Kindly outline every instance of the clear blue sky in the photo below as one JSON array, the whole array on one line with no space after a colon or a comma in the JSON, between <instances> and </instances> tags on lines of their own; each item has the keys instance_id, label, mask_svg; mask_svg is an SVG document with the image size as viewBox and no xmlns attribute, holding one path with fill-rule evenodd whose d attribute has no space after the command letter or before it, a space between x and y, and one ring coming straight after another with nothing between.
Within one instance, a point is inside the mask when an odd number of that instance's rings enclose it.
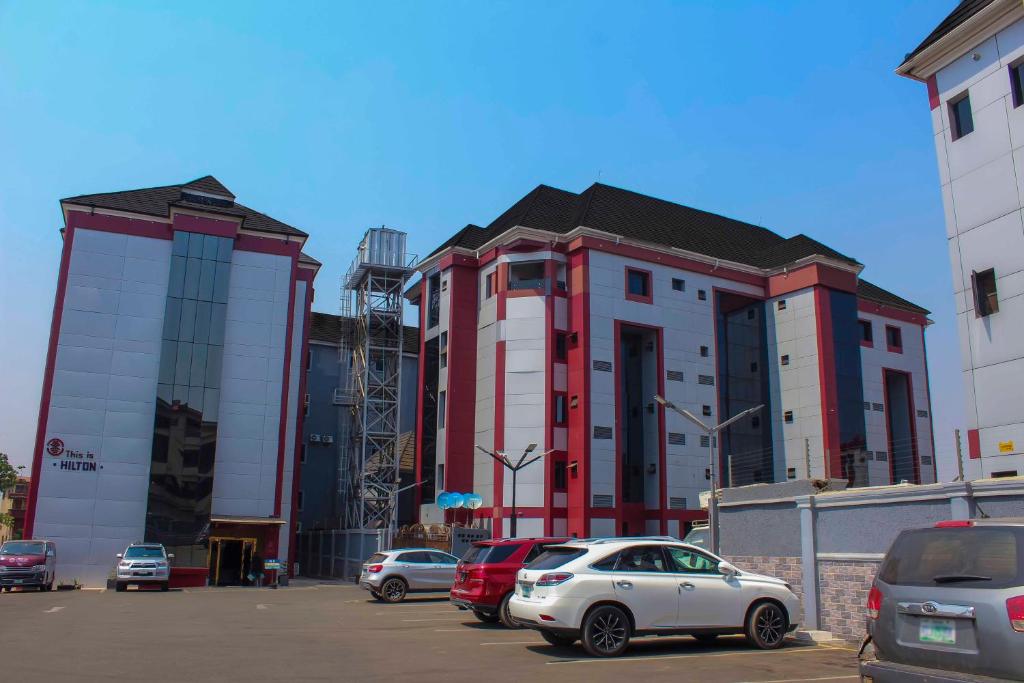
<instances>
[{"instance_id":1,"label":"clear blue sky","mask_svg":"<svg viewBox=\"0 0 1024 683\"><path fill-rule=\"evenodd\" d=\"M937 323L928 330L936 436L940 455L952 453L952 429L962 423L962 393L948 253L925 86L893 75L894 66L955 6L955 0L807 2L348 2L0 2L0 430L0 447L17 463L29 464L61 245L59 198L78 194L170 184L213 173L245 203L311 233L306 250L326 264L317 281L316 310L337 312L338 279L364 229L384 223L410 232L412 249L423 255L467 222L486 223L540 182L579 192L599 177L604 182L770 227L785 236L803 232L866 263L864 276L930 309Z\"/></svg>"}]
</instances>

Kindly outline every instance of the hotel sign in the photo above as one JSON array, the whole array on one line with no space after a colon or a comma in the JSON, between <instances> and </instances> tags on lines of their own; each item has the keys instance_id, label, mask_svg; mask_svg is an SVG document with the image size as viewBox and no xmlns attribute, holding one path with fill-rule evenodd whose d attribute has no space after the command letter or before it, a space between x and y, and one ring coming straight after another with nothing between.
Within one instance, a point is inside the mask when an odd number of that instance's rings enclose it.
<instances>
[{"instance_id":1,"label":"hotel sign","mask_svg":"<svg viewBox=\"0 0 1024 683\"><path fill-rule=\"evenodd\" d=\"M46 444L46 451L50 456L62 459L58 462L54 462L54 466L58 467L62 471L76 471L95 472L97 468L96 457L95 453L89 450L84 451L67 448L62 439L52 438Z\"/></svg>"}]
</instances>

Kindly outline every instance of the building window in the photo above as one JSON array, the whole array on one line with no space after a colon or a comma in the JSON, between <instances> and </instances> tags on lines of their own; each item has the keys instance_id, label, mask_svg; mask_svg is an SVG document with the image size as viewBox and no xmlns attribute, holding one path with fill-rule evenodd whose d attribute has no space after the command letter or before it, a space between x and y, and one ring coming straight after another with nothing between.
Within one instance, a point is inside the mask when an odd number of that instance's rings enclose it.
<instances>
[{"instance_id":1,"label":"building window","mask_svg":"<svg viewBox=\"0 0 1024 683\"><path fill-rule=\"evenodd\" d=\"M867 320L858 320L860 328L860 340L862 346L873 347L873 330L872 323Z\"/></svg>"},{"instance_id":2,"label":"building window","mask_svg":"<svg viewBox=\"0 0 1024 683\"><path fill-rule=\"evenodd\" d=\"M305 464L307 460L307 447L304 443L300 445L300 463Z\"/></svg>"},{"instance_id":3,"label":"building window","mask_svg":"<svg viewBox=\"0 0 1024 683\"><path fill-rule=\"evenodd\" d=\"M699 350L701 358L702 357L708 357L709 355L709 347L705 345L701 345Z\"/></svg>"},{"instance_id":4,"label":"building window","mask_svg":"<svg viewBox=\"0 0 1024 683\"><path fill-rule=\"evenodd\" d=\"M672 288L674 291L678 291L682 292L685 291L685 280L677 278L672 278Z\"/></svg>"},{"instance_id":5,"label":"building window","mask_svg":"<svg viewBox=\"0 0 1024 683\"><path fill-rule=\"evenodd\" d=\"M542 260L532 262L519 262L509 264L509 275L508 290L547 290L547 280L545 276L545 264Z\"/></svg>"},{"instance_id":6,"label":"building window","mask_svg":"<svg viewBox=\"0 0 1024 683\"><path fill-rule=\"evenodd\" d=\"M556 332L555 337L555 359L559 361L565 361L567 357L567 334L563 332Z\"/></svg>"},{"instance_id":7,"label":"building window","mask_svg":"<svg viewBox=\"0 0 1024 683\"><path fill-rule=\"evenodd\" d=\"M707 299L707 295L706 291L707 290L699 289L697 293L697 296L698 300L702 301L706 301Z\"/></svg>"},{"instance_id":8,"label":"building window","mask_svg":"<svg viewBox=\"0 0 1024 683\"><path fill-rule=\"evenodd\" d=\"M448 287L448 279L443 279L441 285L441 290L442 292L447 291Z\"/></svg>"},{"instance_id":9,"label":"building window","mask_svg":"<svg viewBox=\"0 0 1024 683\"><path fill-rule=\"evenodd\" d=\"M652 303L651 282L651 274L649 271L626 267L626 299L644 303Z\"/></svg>"},{"instance_id":10,"label":"building window","mask_svg":"<svg viewBox=\"0 0 1024 683\"><path fill-rule=\"evenodd\" d=\"M446 410L446 391L441 391L438 395L438 428L445 428Z\"/></svg>"},{"instance_id":11,"label":"building window","mask_svg":"<svg viewBox=\"0 0 1024 683\"><path fill-rule=\"evenodd\" d=\"M1024 62L1020 62L1009 67L1010 76L1013 101L1013 105L1015 108L1024 104Z\"/></svg>"},{"instance_id":12,"label":"building window","mask_svg":"<svg viewBox=\"0 0 1024 683\"><path fill-rule=\"evenodd\" d=\"M784 299L782 299L777 302L777 310L781 311L787 309L787 301Z\"/></svg>"},{"instance_id":13,"label":"building window","mask_svg":"<svg viewBox=\"0 0 1024 683\"><path fill-rule=\"evenodd\" d=\"M787 479L794 480L796 479L796 468L792 467L788 468L787 469Z\"/></svg>"},{"instance_id":14,"label":"building window","mask_svg":"<svg viewBox=\"0 0 1024 683\"><path fill-rule=\"evenodd\" d=\"M973 132L974 127L969 95L965 93L955 100L951 100L948 107L952 138L955 141Z\"/></svg>"},{"instance_id":15,"label":"building window","mask_svg":"<svg viewBox=\"0 0 1024 683\"><path fill-rule=\"evenodd\" d=\"M564 426L567 422L567 396L563 393L555 393L553 396L553 422L555 426Z\"/></svg>"},{"instance_id":16,"label":"building window","mask_svg":"<svg viewBox=\"0 0 1024 683\"><path fill-rule=\"evenodd\" d=\"M886 330L887 347L890 352L902 353L902 341L901 328L887 325Z\"/></svg>"},{"instance_id":17,"label":"building window","mask_svg":"<svg viewBox=\"0 0 1024 683\"><path fill-rule=\"evenodd\" d=\"M304 494L303 490L299 489L297 496L297 511L303 511Z\"/></svg>"},{"instance_id":18,"label":"building window","mask_svg":"<svg viewBox=\"0 0 1024 683\"><path fill-rule=\"evenodd\" d=\"M555 460L553 463L553 491L565 491L567 488L567 464L565 460Z\"/></svg>"},{"instance_id":19,"label":"building window","mask_svg":"<svg viewBox=\"0 0 1024 683\"><path fill-rule=\"evenodd\" d=\"M756 416L752 416L751 421L751 427L754 429L758 429L760 426L760 417L755 415Z\"/></svg>"},{"instance_id":20,"label":"building window","mask_svg":"<svg viewBox=\"0 0 1024 683\"><path fill-rule=\"evenodd\" d=\"M791 424L794 420L794 416L793 411L789 410L784 412L784 423Z\"/></svg>"},{"instance_id":21,"label":"building window","mask_svg":"<svg viewBox=\"0 0 1024 683\"><path fill-rule=\"evenodd\" d=\"M312 362L312 350L307 348L306 357L306 370L307 372L311 370Z\"/></svg>"},{"instance_id":22,"label":"building window","mask_svg":"<svg viewBox=\"0 0 1024 683\"><path fill-rule=\"evenodd\" d=\"M782 355L780 358L780 364L783 366L788 366L790 363L790 357L787 353L786 355Z\"/></svg>"},{"instance_id":23,"label":"building window","mask_svg":"<svg viewBox=\"0 0 1024 683\"><path fill-rule=\"evenodd\" d=\"M705 416L711 416L712 413L710 405L702 405L702 415Z\"/></svg>"},{"instance_id":24,"label":"building window","mask_svg":"<svg viewBox=\"0 0 1024 683\"><path fill-rule=\"evenodd\" d=\"M444 490L445 480L445 468L444 464L438 464L437 467L437 474L436 487L440 490Z\"/></svg>"},{"instance_id":25,"label":"building window","mask_svg":"<svg viewBox=\"0 0 1024 683\"><path fill-rule=\"evenodd\" d=\"M972 284L975 302L975 311L976 317L985 317L997 312L999 308L994 269L989 269L985 271L972 273Z\"/></svg>"},{"instance_id":26,"label":"building window","mask_svg":"<svg viewBox=\"0 0 1024 683\"><path fill-rule=\"evenodd\" d=\"M439 342L440 355L439 360L440 368L447 368L448 336L447 331L440 333Z\"/></svg>"},{"instance_id":27,"label":"building window","mask_svg":"<svg viewBox=\"0 0 1024 683\"><path fill-rule=\"evenodd\" d=\"M435 327L439 324L440 316L440 275L436 274L428 277L428 301L427 324L428 329Z\"/></svg>"},{"instance_id":28,"label":"building window","mask_svg":"<svg viewBox=\"0 0 1024 683\"><path fill-rule=\"evenodd\" d=\"M758 363L755 361L750 363L750 371L755 374L758 370Z\"/></svg>"},{"instance_id":29,"label":"building window","mask_svg":"<svg viewBox=\"0 0 1024 683\"><path fill-rule=\"evenodd\" d=\"M990 478L998 478L1017 477L1017 470L1007 470L1005 471L998 471L990 473Z\"/></svg>"},{"instance_id":30,"label":"building window","mask_svg":"<svg viewBox=\"0 0 1024 683\"><path fill-rule=\"evenodd\" d=\"M485 280L485 298L489 299L494 295L495 291L496 273L492 271L486 275Z\"/></svg>"},{"instance_id":31,"label":"building window","mask_svg":"<svg viewBox=\"0 0 1024 683\"><path fill-rule=\"evenodd\" d=\"M567 291L566 273L567 271L565 263L558 263L556 266L556 273L555 288L560 291Z\"/></svg>"}]
</instances>

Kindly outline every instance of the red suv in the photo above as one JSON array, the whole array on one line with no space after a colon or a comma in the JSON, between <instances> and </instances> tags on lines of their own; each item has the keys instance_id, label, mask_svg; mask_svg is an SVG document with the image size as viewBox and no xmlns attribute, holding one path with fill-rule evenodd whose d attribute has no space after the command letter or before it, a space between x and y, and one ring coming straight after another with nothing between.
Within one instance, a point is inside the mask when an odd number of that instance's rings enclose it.
<instances>
[{"instance_id":1,"label":"red suv","mask_svg":"<svg viewBox=\"0 0 1024 683\"><path fill-rule=\"evenodd\" d=\"M548 546L567 542L570 538L522 538L498 539L476 542L469 548L456 568L455 581L450 592L450 601L461 609L470 609L478 619L487 623L501 622L507 628L519 628L513 622L508 612L508 603L514 592L517 572L536 557Z\"/></svg>"}]
</instances>

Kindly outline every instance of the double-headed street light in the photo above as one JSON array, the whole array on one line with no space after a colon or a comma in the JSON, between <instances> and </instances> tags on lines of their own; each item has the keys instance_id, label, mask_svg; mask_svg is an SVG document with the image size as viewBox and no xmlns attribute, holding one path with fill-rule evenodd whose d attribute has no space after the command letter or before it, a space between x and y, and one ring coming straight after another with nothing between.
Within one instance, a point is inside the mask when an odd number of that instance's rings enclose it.
<instances>
[{"instance_id":1,"label":"double-headed street light","mask_svg":"<svg viewBox=\"0 0 1024 683\"><path fill-rule=\"evenodd\" d=\"M484 448L478 444L475 445L477 449L487 454L512 472L512 512L510 530L511 537L515 537L517 532L517 515L516 500L517 474L519 470L524 468L550 454L553 450L546 451L528 460L528 456L537 448L537 443L530 443L526 448L517 462L514 465L505 453L498 451L492 451Z\"/></svg>"},{"instance_id":2,"label":"double-headed street light","mask_svg":"<svg viewBox=\"0 0 1024 683\"><path fill-rule=\"evenodd\" d=\"M709 542L711 551L717 554L719 550L718 545L719 538L717 506L717 476L715 464L715 449L716 435L729 426L743 418L759 411L763 408L763 404L750 408L734 416L715 426L709 426L686 409L680 408L660 395L655 395L655 400L664 407L674 411L699 427L708 438L709 452L709 469L711 489L708 507Z\"/></svg>"}]
</instances>

